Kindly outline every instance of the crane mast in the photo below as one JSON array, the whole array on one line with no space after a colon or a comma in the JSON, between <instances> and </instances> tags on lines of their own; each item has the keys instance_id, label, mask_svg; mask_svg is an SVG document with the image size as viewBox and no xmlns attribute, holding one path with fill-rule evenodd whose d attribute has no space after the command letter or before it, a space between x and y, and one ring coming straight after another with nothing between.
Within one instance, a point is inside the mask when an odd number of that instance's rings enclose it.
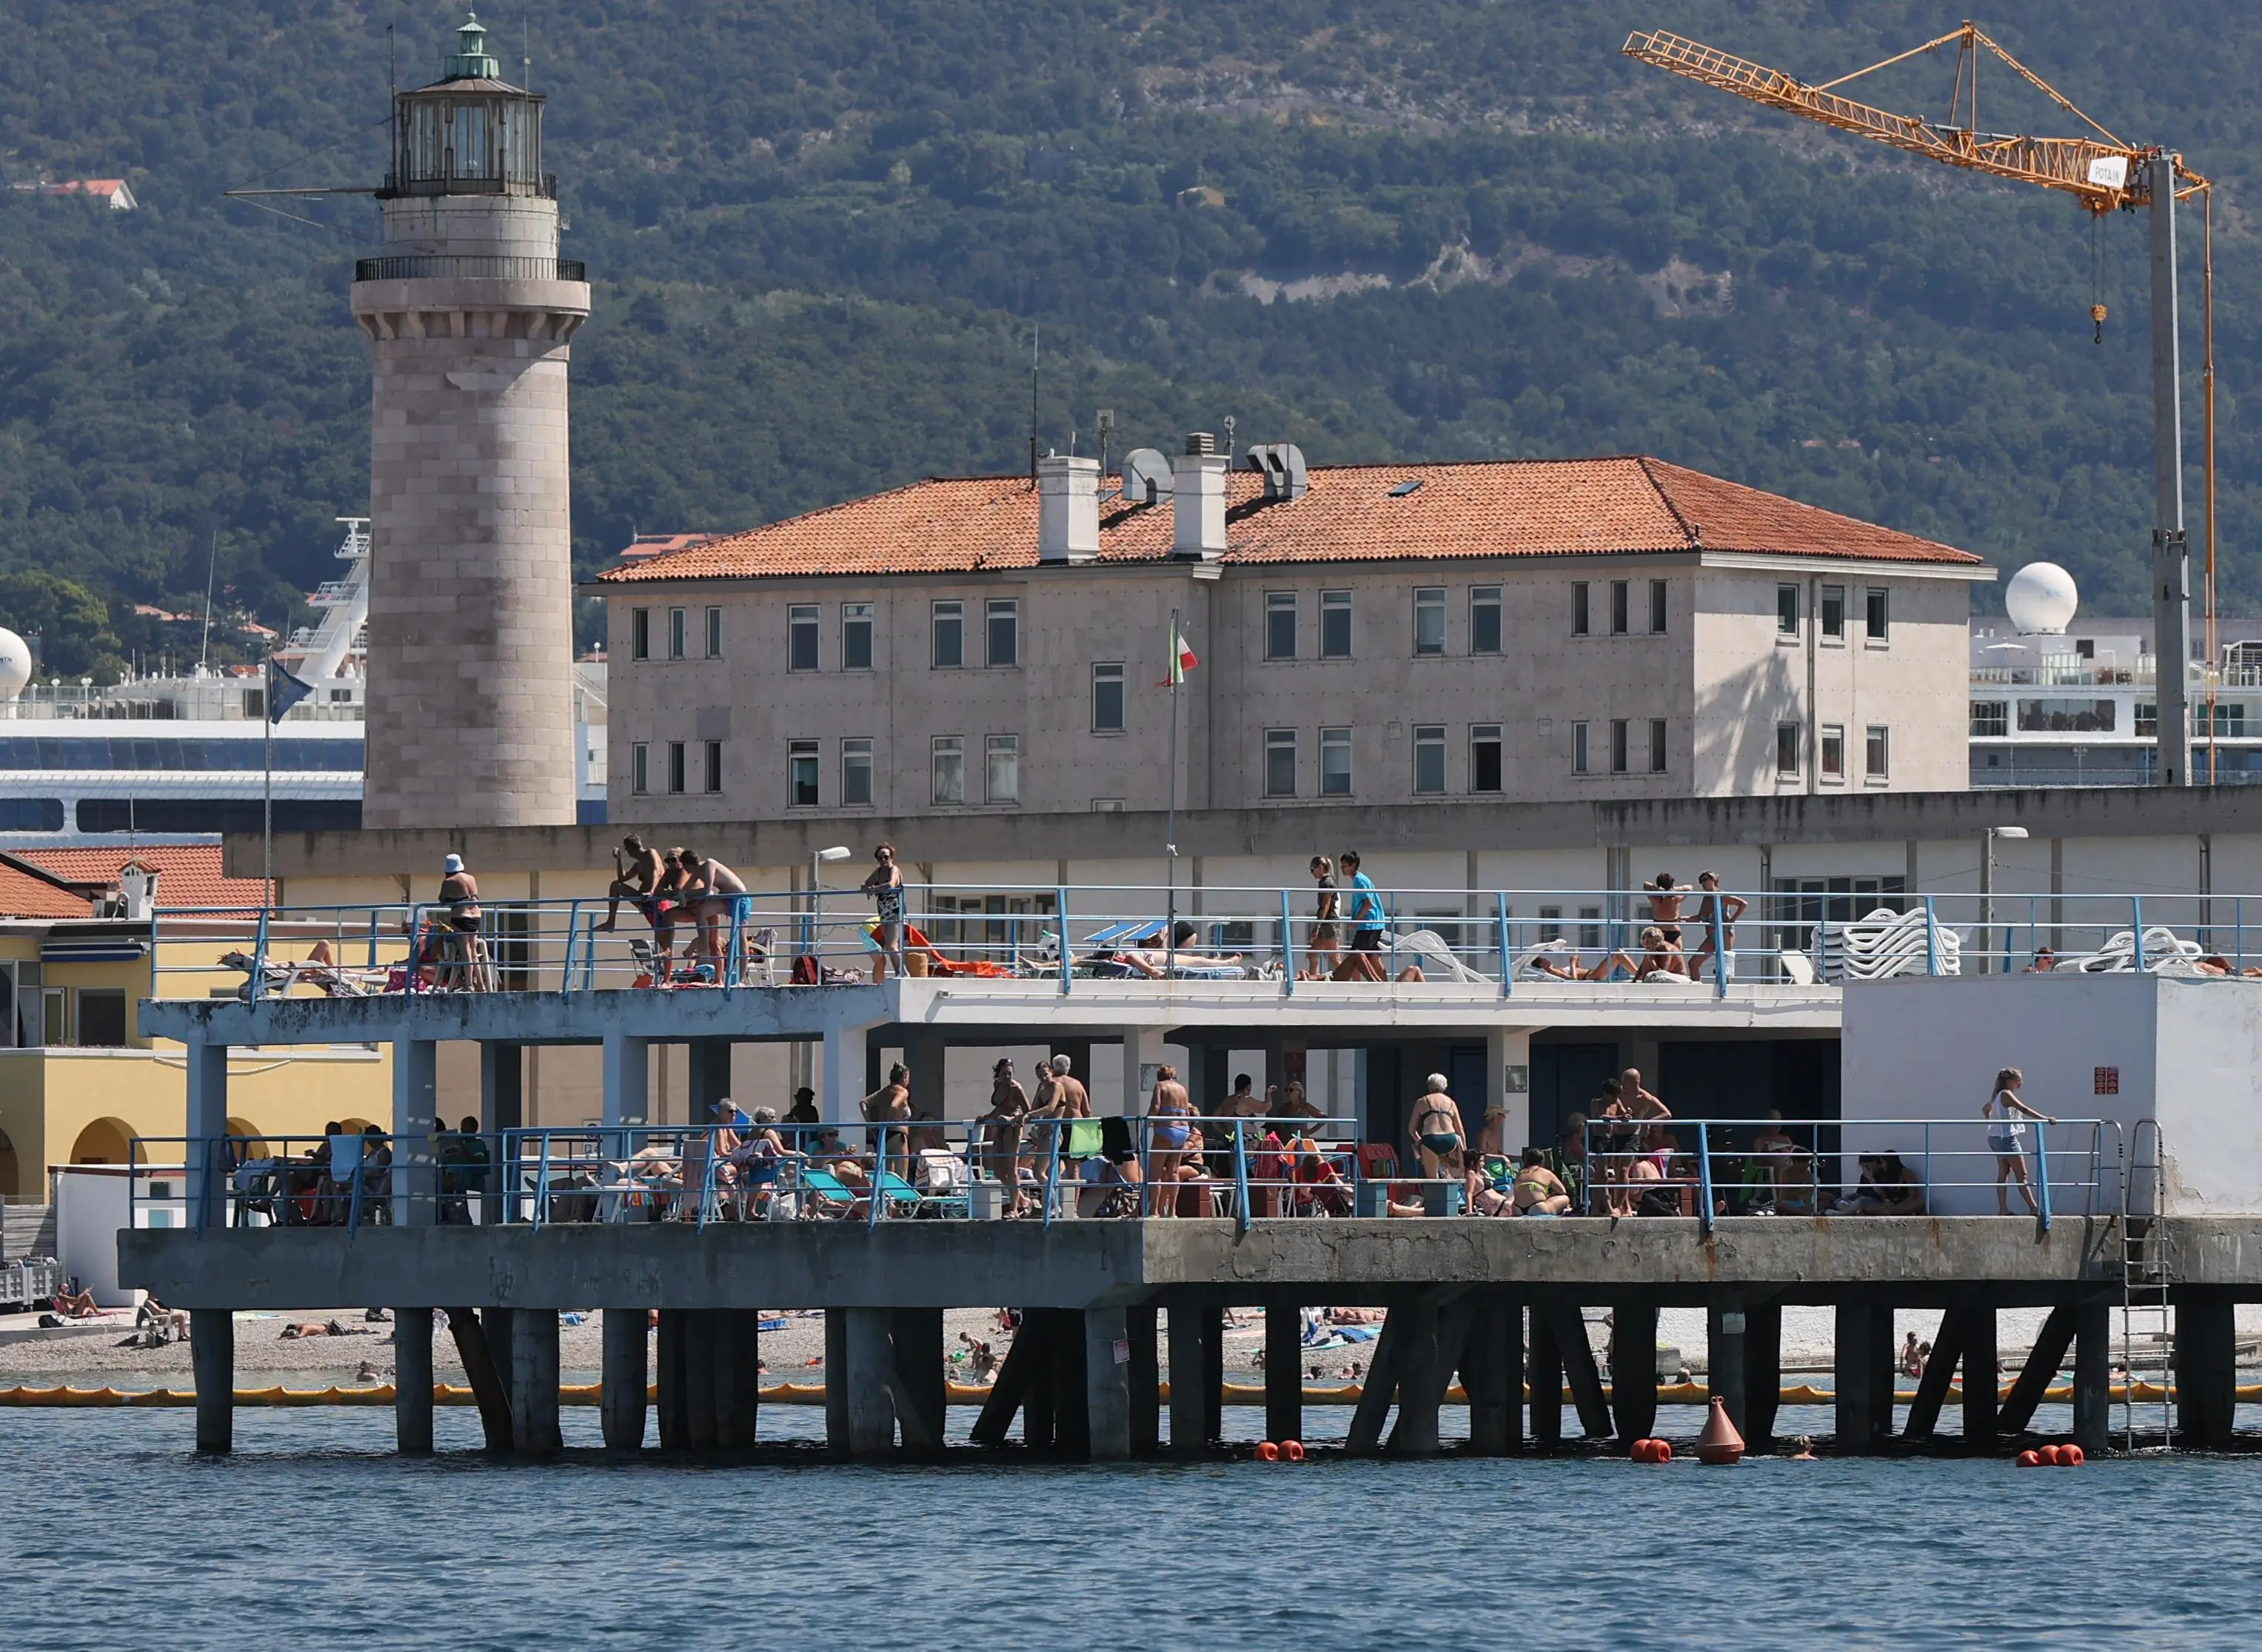
<instances>
[{"instance_id":1,"label":"crane mast","mask_svg":"<svg viewBox=\"0 0 2262 1652\"><path fill-rule=\"evenodd\" d=\"M1959 29L1833 81L1812 85L1779 70L1662 31L1631 34L1623 54L1754 103L1956 167L2069 194L2093 214L2144 209L2150 234L2156 509L2151 548L2158 785L2190 784L2190 725L2186 702L2190 630L2189 556L2183 498L2176 209L2179 199L2197 193L2208 214L2203 368L2208 781L2214 781L2214 707L2216 669L2210 184L2164 147L2131 145L2101 126L1967 20ZM1836 90L1862 76L1951 45L1958 48L1956 80L1945 120L1898 113L1859 101ZM1977 126L1978 70L1984 51L2089 128L2093 136L2056 137L1986 132Z\"/></svg>"}]
</instances>

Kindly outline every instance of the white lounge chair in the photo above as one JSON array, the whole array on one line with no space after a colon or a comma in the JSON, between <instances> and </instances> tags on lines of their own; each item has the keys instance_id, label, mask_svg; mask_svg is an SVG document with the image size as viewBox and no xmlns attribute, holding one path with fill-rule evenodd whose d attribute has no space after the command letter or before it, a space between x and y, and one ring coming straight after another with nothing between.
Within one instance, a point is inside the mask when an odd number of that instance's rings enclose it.
<instances>
[{"instance_id":1,"label":"white lounge chair","mask_svg":"<svg viewBox=\"0 0 2262 1652\"><path fill-rule=\"evenodd\" d=\"M1411 954L1423 969L1427 980L1447 980L1460 984L1488 985L1494 985L1490 977L1460 962L1442 935L1431 929L1423 928L1398 937L1396 947L1402 966L1407 955Z\"/></svg>"}]
</instances>

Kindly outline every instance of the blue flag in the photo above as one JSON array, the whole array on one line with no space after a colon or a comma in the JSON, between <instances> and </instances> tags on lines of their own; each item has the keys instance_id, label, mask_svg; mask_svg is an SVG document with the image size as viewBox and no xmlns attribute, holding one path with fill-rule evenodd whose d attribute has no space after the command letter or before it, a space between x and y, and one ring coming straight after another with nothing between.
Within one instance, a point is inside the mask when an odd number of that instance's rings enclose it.
<instances>
[{"instance_id":1,"label":"blue flag","mask_svg":"<svg viewBox=\"0 0 2262 1652\"><path fill-rule=\"evenodd\" d=\"M291 709L313 693L313 686L287 673L270 655L267 663L266 690L268 719L270 725L279 723Z\"/></svg>"}]
</instances>

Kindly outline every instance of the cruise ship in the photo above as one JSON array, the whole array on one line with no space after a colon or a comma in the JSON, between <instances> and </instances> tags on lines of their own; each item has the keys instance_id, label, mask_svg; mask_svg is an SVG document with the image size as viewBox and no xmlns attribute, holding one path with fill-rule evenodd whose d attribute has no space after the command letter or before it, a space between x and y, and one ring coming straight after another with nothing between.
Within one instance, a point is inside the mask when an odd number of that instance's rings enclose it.
<instances>
[{"instance_id":1,"label":"cruise ship","mask_svg":"<svg viewBox=\"0 0 2262 1652\"><path fill-rule=\"evenodd\" d=\"M266 779L264 674L258 665L133 677L112 686L37 678L21 639L0 634L0 848L16 849L114 843L198 841L224 832L259 832ZM277 833L359 827L363 799L369 537L366 518L342 518L341 577L325 582L307 599L317 617L276 650L277 662L313 690L273 729L272 825ZM580 819L602 821L604 812L606 666L596 660L576 663L574 686Z\"/></svg>"},{"instance_id":2,"label":"cruise ship","mask_svg":"<svg viewBox=\"0 0 2262 1652\"><path fill-rule=\"evenodd\" d=\"M2005 588L2005 618L1973 620L1970 644L1970 783L1973 787L2152 784L2157 762L2156 691L2158 667L2150 619L2078 619L2078 593L2070 574L2055 564L2035 563L2021 569ZM2186 662L2193 740L2191 772L2194 784L2262 783L2262 628L2251 622L2217 623L2218 635L2243 639L2222 642L2215 662L2198 657Z\"/></svg>"}]
</instances>

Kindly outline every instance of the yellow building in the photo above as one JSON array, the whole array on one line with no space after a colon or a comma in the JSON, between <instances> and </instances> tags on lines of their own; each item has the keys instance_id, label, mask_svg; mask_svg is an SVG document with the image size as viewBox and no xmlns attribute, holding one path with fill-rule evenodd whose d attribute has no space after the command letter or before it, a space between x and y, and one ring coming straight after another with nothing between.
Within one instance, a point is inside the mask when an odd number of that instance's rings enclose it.
<instances>
[{"instance_id":1,"label":"yellow building","mask_svg":"<svg viewBox=\"0 0 2262 1652\"><path fill-rule=\"evenodd\" d=\"M167 905L256 908L259 881L221 877L219 845L140 850L54 850L0 855L0 1194L44 1201L49 1165L167 1160L173 1152L164 1139L185 1134L185 1076L181 1047L141 1037L137 1007L143 998L232 993L246 977L220 965L227 920L154 923L158 887ZM320 1135L327 1123L390 1122L392 1109L389 1057L378 1049L348 1047L230 1051L231 1132L263 1138Z\"/></svg>"}]
</instances>

